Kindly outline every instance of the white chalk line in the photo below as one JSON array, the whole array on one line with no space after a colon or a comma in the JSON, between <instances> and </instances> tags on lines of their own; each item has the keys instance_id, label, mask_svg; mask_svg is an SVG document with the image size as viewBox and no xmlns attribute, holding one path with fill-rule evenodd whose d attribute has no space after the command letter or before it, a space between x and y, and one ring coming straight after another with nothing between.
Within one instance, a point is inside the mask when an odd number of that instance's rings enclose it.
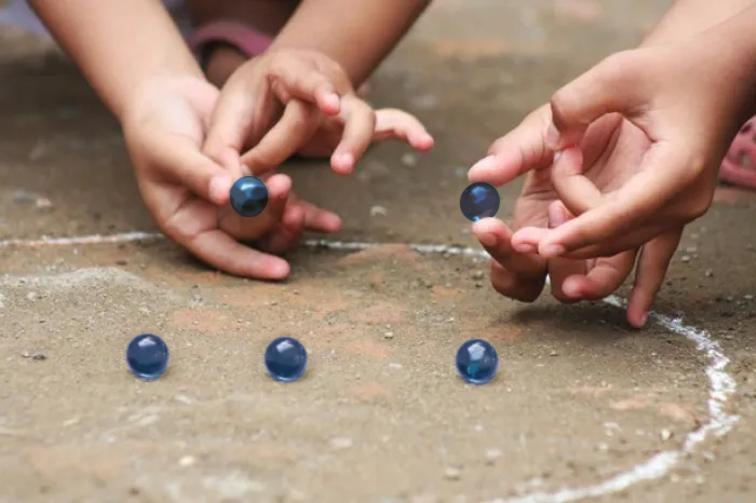
<instances>
[{"instance_id":1,"label":"white chalk line","mask_svg":"<svg viewBox=\"0 0 756 503\"><path fill-rule=\"evenodd\" d=\"M561 489L553 492L534 492L513 498L495 499L496 503L515 503L565 502L606 495L622 491L637 483L661 478L668 473L681 457L691 452L710 435L719 436L726 435L739 420L739 416L726 412L726 403L736 390L736 381L725 371L730 360L723 352L718 341L713 340L707 331L687 324L679 317L672 317L659 313L651 312L649 319L675 334L684 337L693 343L698 351L704 354L708 361L704 370L709 382L708 398L707 402L709 417L708 421L687 434L680 449L661 451L650 458L601 482L587 486ZM88 245L134 242L164 239L162 234L151 232L128 232L119 234L53 238L45 237L34 240L14 239L0 240L0 247L34 247ZM468 257L479 259L488 258L488 254L482 250L458 245L393 243L407 246L418 253ZM342 251L361 251L392 243L351 242L323 240L305 240L304 246ZM612 295L602 300L608 304L621 308L625 305L625 299Z\"/></svg>"},{"instance_id":2,"label":"white chalk line","mask_svg":"<svg viewBox=\"0 0 756 503\"><path fill-rule=\"evenodd\" d=\"M163 234L154 232L146 232L137 231L108 235L102 235L98 234L73 237L52 237L44 236L38 239L12 239L0 240L0 248L13 247L37 248L37 247L60 246L91 245L102 244L115 244L131 242L139 242L160 239L164 239Z\"/></svg>"}]
</instances>

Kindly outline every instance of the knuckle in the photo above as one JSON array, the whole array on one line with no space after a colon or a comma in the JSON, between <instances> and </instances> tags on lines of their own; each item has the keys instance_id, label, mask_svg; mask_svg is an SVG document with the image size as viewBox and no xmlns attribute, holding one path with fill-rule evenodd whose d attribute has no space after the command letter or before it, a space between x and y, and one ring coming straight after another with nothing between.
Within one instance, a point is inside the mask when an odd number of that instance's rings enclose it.
<instances>
[{"instance_id":1,"label":"knuckle","mask_svg":"<svg viewBox=\"0 0 756 503\"><path fill-rule=\"evenodd\" d=\"M555 92L550 99L550 105L552 117L552 120L557 129L563 129L567 123L567 119L570 114L571 104L573 101L572 92L569 87L564 87Z\"/></svg>"},{"instance_id":2,"label":"knuckle","mask_svg":"<svg viewBox=\"0 0 756 503\"><path fill-rule=\"evenodd\" d=\"M597 68L598 73L597 77L600 82L608 85L623 80L633 72L634 62L633 51L620 51L607 57L601 62Z\"/></svg>"},{"instance_id":3,"label":"knuckle","mask_svg":"<svg viewBox=\"0 0 756 503\"><path fill-rule=\"evenodd\" d=\"M692 199L686 215L688 222L702 217L708 210L712 202L713 194L709 193L703 193Z\"/></svg>"},{"instance_id":4,"label":"knuckle","mask_svg":"<svg viewBox=\"0 0 756 503\"><path fill-rule=\"evenodd\" d=\"M180 210L174 213L162 223L162 228L163 232L176 242L183 244L190 242L194 238L196 233L191 227L184 224Z\"/></svg>"}]
</instances>

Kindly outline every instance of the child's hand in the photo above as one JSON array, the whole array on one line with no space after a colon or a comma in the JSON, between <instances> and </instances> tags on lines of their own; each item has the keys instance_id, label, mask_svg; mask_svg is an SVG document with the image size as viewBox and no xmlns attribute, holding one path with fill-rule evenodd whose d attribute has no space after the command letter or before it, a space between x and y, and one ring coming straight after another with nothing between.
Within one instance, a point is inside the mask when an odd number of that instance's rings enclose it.
<instances>
[{"instance_id":1,"label":"child's hand","mask_svg":"<svg viewBox=\"0 0 756 503\"><path fill-rule=\"evenodd\" d=\"M495 288L504 295L523 301L531 301L538 297L543 287L547 272L551 280L552 294L563 303L603 298L618 288L632 271L637 250L633 249L611 256L593 259L544 258L538 255L536 246L513 239L512 231L502 222L495 219L486 219L472 225L474 233L493 257L491 279ZM574 149L567 152L554 165L553 153L546 146L543 134L551 120L550 107L544 106L532 113L515 129L492 145L489 156L471 168L469 175L470 181L487 181L499 186L526 172L525 185L515 207L514 229L528 228L543 231L563 225L573 217L559 199L559 195L552 181L553 171L576 155ZM633 175L633 171L623 171L626 166L637 166L650 144L642 132L617 114L611 114L594 123L586 132L580 145L585 158L586 176L604 191L614 191ZM680 232L670 232L651 241L644 246L628 308L628 321L635 326L642 326L655 296L662 283L669 258L676 247Z\"/></svg>"},{"instance_id":2,"label":"child's hand","mask_svg":"<svg viewBox=\"0 0 756 503\"><path fill-rule=\"evenodd\" d=\"M755 65L740 52L733 34L712 30L686 42L643 48L614 55L556 93L551 102L553 120L546 133L546 141L552 148L561 149L581 143L588 128L607 113L620 112L648 141L636 164L623 166L614 160L612 170L627 180L610 192L590 180L591 163L575 150L566 151L565 158L553 171L552 180L560 198L576 218L553 230L525 228L514 236L515 245L536 246L543 257L596 257L634 248L666 232L679 231L684 225L705 213L711 203L721 161L737 129L754 110Z\"/></svg>"},{"instance_id":3,"label":"child's hand","mask_svg":"<svg viewBox=\"0 0 756 503\"><path fill-rule=\"evenodd\" d=\"M220 160L229 150L238 152L253 147L241 156L250 173L258 175L272 170L296 152L302 151L309 154L330 154L332 168L338 173L349 174L372 141L389 138L403 139L419 151L432 148L433 140L418 120L405 112L388 109L375 112L369 105L357 96L350 81L339 65L320 53L302 50L273 50L244 64L233 74L224 87L212 119L204 151L216 160Z\"/></svg>"},{"instance_id":4,"label":"child's hand","mask_svg":"<svg viewBox=\"0 0 756 503\"><path fill-rule=\"evenodd\" d=\"M185 78L156 80L138 92L123 121L126 139L135 169L140 191L147 207L161 230L203 261L232 274L263 279L283 279L289 274L289 265L284 259L244 246L236 239L255 240L258 248L277 253L283 252L295 244L304 228L326 232L339 230L341 223L338 216L296 199L290 191L292 182L284 175L274 175L265 180L269 190L269 205L260 217L244 220L228 208L229 190L233 181L241 175L238 156L232 152L223 152L223 167L200 152L210 116L218 97L218 90L201 79Z\"/></svg>"}]
</instances>

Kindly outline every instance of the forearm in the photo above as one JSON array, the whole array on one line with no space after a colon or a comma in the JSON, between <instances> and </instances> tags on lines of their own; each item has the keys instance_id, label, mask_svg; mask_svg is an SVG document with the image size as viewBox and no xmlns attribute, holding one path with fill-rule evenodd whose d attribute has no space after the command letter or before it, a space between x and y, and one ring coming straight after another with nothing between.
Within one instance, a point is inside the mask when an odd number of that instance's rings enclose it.
<instances>
[{"instance_id":1,"label":"forearm","mask_svg":"<svg viewBox=\"0 0 756 503\"><path fill-rule=\"evenodd\" d=\"M756 113L756 28L756 2L752 2L751 6L743 10L739 14L712 28L707 32L713 40L721 40L723 56L728 58L731 63L729 67L733 70L731 74L723 75L722 78L730 78L742 83L750 92L747 100L744 120Z\"/></svg>"},{"instance_id":2,"label":"forearm","mask_svg":"<svg viewBox=\"0 0 756 503\"><path fill-rule=\"evenodd\" d=\"M303 0L295 13L273 43L272 48L304 48L320 51L341 64L356 86L364 81L406 32L428 4L430 0L361 0L357 3L353 0Z\"/></svg>"},{"instance_id":3,"label":"forearm","mask_svg":"<svg viewBox=\"0 0 756 503\"><path fill-rule=\"evenodd\" d=\"M727 20L735 15L756 4L755 0L677 0L661 20L643 42L643 46L677 41L700 33Z\"/></svg>"},{"instance_id":4,"label":"forearm","mask_svg":"<svg viewBox=\"0 0 756 503\"><path fill-rule=\"evenodd\" d=\"M127 105L148 79L164 76L193 76L202 77L202 73L167 12L158 0L33 0L31 4L61 45L78 65L88 80L114 114L121 118Z\"/></svg>"}]
</instances>

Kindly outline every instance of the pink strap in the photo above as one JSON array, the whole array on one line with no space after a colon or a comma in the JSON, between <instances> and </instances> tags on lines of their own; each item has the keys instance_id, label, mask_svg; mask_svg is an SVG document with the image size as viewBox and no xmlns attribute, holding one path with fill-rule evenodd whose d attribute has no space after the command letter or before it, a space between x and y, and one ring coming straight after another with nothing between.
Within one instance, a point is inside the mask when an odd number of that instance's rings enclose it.
<instances>
[{"instance_id":1,"label":"pink strap","mask_svg":"<svg viewBox=\"0 0 756 503\"><path fill-rule=\"evenodd\" d=\"M237 48L249 58L262 54L272 44L272 38L242 23L234 21L214 21L200 27L190 35L188 42L192 50L201 58L204 47L214 42L222 42Z\"/></svg>"}]
</instances>

